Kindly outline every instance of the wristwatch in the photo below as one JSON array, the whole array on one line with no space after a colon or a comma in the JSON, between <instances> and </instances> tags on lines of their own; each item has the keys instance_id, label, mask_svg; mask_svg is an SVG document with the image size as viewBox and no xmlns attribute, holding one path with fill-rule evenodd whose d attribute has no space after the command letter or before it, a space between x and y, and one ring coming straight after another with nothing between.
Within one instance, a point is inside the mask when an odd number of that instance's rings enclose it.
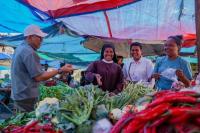
<instances>
[{"instance_id":1,"label":"wristwatch","mask_svg":"<svg viewBox=\"0 0 200 133\"><path fill-rule=\"evenodd\" d=\"M63 70L59 68L58 70L58 74L62 74Z\"/></svg>"}]
</instances>

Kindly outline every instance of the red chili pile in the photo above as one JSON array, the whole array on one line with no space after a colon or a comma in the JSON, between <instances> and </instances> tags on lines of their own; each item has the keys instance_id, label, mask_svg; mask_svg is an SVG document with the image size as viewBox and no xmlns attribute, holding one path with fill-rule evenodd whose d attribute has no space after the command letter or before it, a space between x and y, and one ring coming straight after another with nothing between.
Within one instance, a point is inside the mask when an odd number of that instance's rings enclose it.
<instances>
[{"instance_id":1,"label":"red chili pile","mask_svg":"<svg viewBox=\"0 0 200 133\"><path fill-rule=\"evenodd\" d=\"M42 133L40 132L45 133L61 133L63 132L59 130L55 130L53 124L49 123L41 125L39 122L40 121L32 121L32 122L24 126L20 126L10 125L2 130L3 133Z\"/></svg>"},{"instance_id":2,"label":"red chili pile","mask_svg":"<svg viewBox=\"0 0 200 133\"><path fill-rule=\"evenodd\" d=\"M146 109L141 111L137 113L133 113L129 112L122 117L115 125L112 129L110 133L121 133L119 132L126 133L185 133L200 132L200 94L197 93L192 91L183 91L179 92L169 91L161 91L156 93L153 97L153 101L147 105Z\"/></svg>"}]
</instances>

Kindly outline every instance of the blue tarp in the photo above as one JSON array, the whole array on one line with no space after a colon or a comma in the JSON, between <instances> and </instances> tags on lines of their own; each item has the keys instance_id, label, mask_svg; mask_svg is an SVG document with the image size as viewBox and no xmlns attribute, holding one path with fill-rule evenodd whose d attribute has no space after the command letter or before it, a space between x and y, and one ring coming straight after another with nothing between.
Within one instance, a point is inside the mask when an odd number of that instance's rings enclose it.
<instances>
[{"instance_id":1,"label":"blue tarp","mask_svg":"<svg viewBox=\"0 0 200 133\"><path fill-rule=\"evenodd\" d=\"M12 55L5 53L0 53L0 60L7 60L12 58Z\"/></svg>"},{"instance_id":2,"label":"blue tarp","mask_svg":"<svg viewBox=\"0 0 200 133\"><path fill-rule=\"evenodd\" d=\"M181 48L180 52L183 53L190 53L195 54L196 50L196 46L191 46L193 47L187 47L189 48L185 47Z\"/></svg>"},{"instance_id":3,"label":"blue tarp","mask_svg":"<svg viewBox=\"0 0 200 133\"><path fill-rule=\"evenodd\" d=\"M32 12L28 7L21 4L15 0L0 0L0 5L1 9L0 14L0 32L11 33L15 33L17 32L22 33L25 27L30 24L35 24L40 26L41 27L47 27L51 25L52 25L53 21L44 21L35 16Z\"/></svg>"},{"instance_id":4,"label":"blue tarp","mask_svg":"<svg viewBox=\"0 0 200 133\"><path fill-rule=\"evenodd\" d=\"M10 70L10 67L4 66L0 66L0 71L3 70Z\"/></svg>"},{"instance_id":5,"label":"blue tarp","mask_svg":"<svg viewBox=\"0 0 200 133\"><path fill-rule=\"evenodd\" d=\"M185 57L187 56L181 56L181 58L182 58L188 62L193 64L197 64L197 57L193 57L189 56ZM146 57L154 62L158 59L156 58L160 58L160 56L148 56Z\"/></svg>"},{"instance_id":6,"label":"blue tarp","mask_svg":"<svg viewBox=\"0 0 200 133\"><path fill-rule=\"evenodd\" d=\"M41 46L38 50L38 52L41 52L46 55L55 59L62 60L67 60L67 63L78 64L82 63L83 64L87 64L92 61L96 60L99 55L92 51L83 47L82 42L86 39L75 32L69 29L61 22L48 27L43 29L44 32L48 33L48 35L43 41ZM16 47L22 43L24 39L24 38L23 34L19 35L10 37L6 37L0 38L0 44Z\"/></svg>"},{"instance_id":7,"label":"blue tarp","mask_svg":"<svg viewBox=\"0 0 200 133\"><path fill-rule=\"evenodd\" d=\"M69 29L61 22L48 27L43 29L44 32L48 33L48 36L45 38L44 39L40 48L41 49L38 49L39 52L54 53L72 54L76 54L76 53L80 54L80 53L84 54L89 53L94 53L94 52L85 48L81 45L81 42L85 40L85 38L79 35L75 32ZM24 38L23 34L19 35L10 37L6 37L0 38L0 44L7 45L12 47L16 47L21 44L24 40Z\"/></svg>"},{"instance_id":8,"label":"blue tarp","mask_svg":"<svg viewBox=\"0 0 200 133\"><path fill-rule=\"evenodd\" d=\"M70 28L76 31L82 35L89 35L107 37L111 36L110 32L112 33L112 37L116 38L131 39L156 40L161 40L165 39L169 36L173 35L191 33L195 33L195 19L194 10L195 4L194 0L141 0L138 2L134 2L124 6L110 10L105 11L108 19L106 21L105 12L103 11L99 11L92 13L76 14L75 16L71 16L59 18L42 19L45 13L37 10L36 8L31 8L24 5L17 1L25 1L23 0L1 0L0 3L1 9L0 16L0 32L23 32L24 27L30 24L36 24L42 27L46 27L50 25L56 21L63 21ZM48 5L57 9L62 10L58 8L60 3L56 1L50 0L46 4L45 1L38 2L39 6L43 6L48 9ZM109 21L110 25L110 31L109 33L107 21ZM98 0L95 1L98 2Z\"/></svg>"}]
</instances>

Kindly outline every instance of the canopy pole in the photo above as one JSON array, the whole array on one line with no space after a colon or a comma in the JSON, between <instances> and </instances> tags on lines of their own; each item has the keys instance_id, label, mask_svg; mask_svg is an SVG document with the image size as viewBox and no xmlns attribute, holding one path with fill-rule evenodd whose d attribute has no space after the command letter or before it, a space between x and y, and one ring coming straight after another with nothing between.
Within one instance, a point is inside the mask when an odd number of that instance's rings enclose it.
<instances>
[{"instance_id":1,"label":"canopy pole","mask_svg":"<svg viewBox=\"0 0 200 133\"><path fill-rule=\"evenodd\" d=\"M112 31L111 30L109 18L106 11L102 11L104 12L104 16L105 16L108 30L110 38L112 38Z\"/></svg>"},{"instance_id":2,"label":"canopy pole","mask_svg":"<svg viewBox=\"0 0 200 133\"><path fill-rule=\"evenodd\" d=\"M196 34L197 40L196 38L197 42L196 40L197 52L198 66L198 74L200 71L200 0L195 0L195 16L196 30Z\"/></svg>"}]
</instances>

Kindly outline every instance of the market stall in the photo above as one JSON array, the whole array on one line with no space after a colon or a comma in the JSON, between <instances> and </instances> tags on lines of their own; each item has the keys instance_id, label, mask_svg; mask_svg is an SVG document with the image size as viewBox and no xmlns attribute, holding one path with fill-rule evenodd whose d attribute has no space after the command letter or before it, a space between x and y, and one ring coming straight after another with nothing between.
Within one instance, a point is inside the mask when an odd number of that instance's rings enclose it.
<instances>
[{"instance_id":1,"label":"market stall","mask_svg":"<svg viewBox=\"0 0 200 133\"><path fill-rule=\"evenodd\" d=\"M73 89L63 84L58 86L50 87L40 86L40 101L34 111L29 113L19 113L9 119L5 120L0 123L1 130L6 133L11 132L15 133L28 132L39 132L43 131L60 132L96 132L102 130L105 128L98 125L102 120L107 122L105 131L110 131L112 127L115 123L117 121L127 112L127 108L132 108L138 99L151 92L154 92L153 89L147 88L140 85L136 85L130 84L126 87L124 91L114 96L109 96L109 93L103 91L96 86L90 85L74 89Z\"/></svg>"}]
</instances>

